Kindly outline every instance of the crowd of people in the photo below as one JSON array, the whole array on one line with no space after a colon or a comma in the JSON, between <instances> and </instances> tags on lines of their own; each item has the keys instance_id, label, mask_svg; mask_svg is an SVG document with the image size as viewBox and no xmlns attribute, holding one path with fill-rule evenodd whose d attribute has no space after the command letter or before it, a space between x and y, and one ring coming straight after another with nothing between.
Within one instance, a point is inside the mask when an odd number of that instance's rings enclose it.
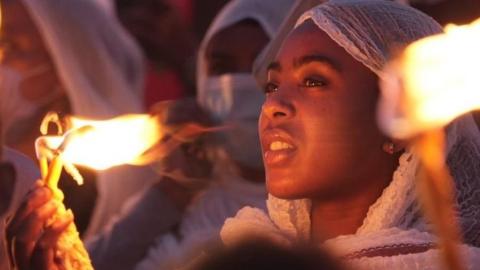
<instances>
[{"instance_id":1,"label":"crowd of people","mask_svg":"<svg viewBox=\"0 0 480 270\"><path fill-rule=\"evenodd\" d=\"M4 244L0 246L0 269L66 269L65 263L56 251L56 242L71 222L76 224L94 269L375 269L442 269L442 254L437 245L437 234L421 210L416 191L420 168L419 157L408 142L395 140L380 132L376 118L382 73L393 51L422 38L443 32L439 22L466 22L480 16L480 5L466 0L456 7L459 13L441 12L455 1L321 0L255 0L205 1L129 0L1 0L0 65L0 128L2 145L0 171L0 227ZM72 209L74 216L60 215L51 190L40 181L40 172L36 165L35 139L40 136L39 125L48 111L100 120L131 113L155 113L166 110L165 125L191 123L221 128L184 142L167 156L147 166L124 165L103 171L80 168L86 184L79 187L63 172L60 183L67 207ZM446 163L454 179L456 219L460 225L462 243L457 245L465 269L477 269L480 264L480 166L479 115L467 114L453 121L443 130L447 141Z\"/></svg>"}]
</instances>

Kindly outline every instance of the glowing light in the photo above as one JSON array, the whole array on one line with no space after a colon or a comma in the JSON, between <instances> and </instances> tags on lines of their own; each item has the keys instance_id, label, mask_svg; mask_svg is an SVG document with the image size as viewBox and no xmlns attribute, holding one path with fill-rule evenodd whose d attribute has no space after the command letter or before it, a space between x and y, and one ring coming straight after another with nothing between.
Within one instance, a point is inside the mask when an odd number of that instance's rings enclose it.
<instances>
[{"instance_id":1,"label":"glowing light","mask_svg":"<svg viewBox=\"0 0 480 270\"><path fill-rule=\"evenodd\" d=\"M472 110L480 108L480 19L469 25L461 26L450 25L445 28L445 33L425 38L414 43L407 47L400 58L388 65L381 83L383 98L380 103L379 112L379 125L389 135L399 138L408 138L425 131L443 127L457 117Z\"/></svg>"},{"instance_id":2,"label":"glowing light","mask_svg":"<svg viewBox=\"0 0 480 270\"><path fill-rule=\"evenodd\" d=\"M138 114L121 116L110 120L100 121L91 120L74 117L69 118L71 126L63 136L42 136L37 141L38 156L47 156L50 160L55 153L50 152L61 147L61 156L63 162L73 164L86 166L98 170L103 170L115 166L126 164L137 164L138 159L161 139L162 133L158 119L154 116Z\"/></svg>"}]
</instances>

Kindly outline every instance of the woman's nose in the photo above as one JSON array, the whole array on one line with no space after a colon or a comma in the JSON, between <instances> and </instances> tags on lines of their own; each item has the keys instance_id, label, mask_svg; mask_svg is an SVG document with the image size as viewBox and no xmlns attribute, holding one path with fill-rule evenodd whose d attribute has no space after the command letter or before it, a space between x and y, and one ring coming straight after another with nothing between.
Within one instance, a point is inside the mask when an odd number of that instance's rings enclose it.
<instances>
[{"instance_id":1,"label":"woman's nose","mask_svg":"<svg viewBox=\"0 0 480 270\"><path fill-rule=\"evenodd\" d=\"M287 119L294 115L294 108L290 100L289 100L281 94L277 92L272 94L271 96L267 97L262 107L262 115L272 120L276 120Z\"/></svg>"}]
</instances>

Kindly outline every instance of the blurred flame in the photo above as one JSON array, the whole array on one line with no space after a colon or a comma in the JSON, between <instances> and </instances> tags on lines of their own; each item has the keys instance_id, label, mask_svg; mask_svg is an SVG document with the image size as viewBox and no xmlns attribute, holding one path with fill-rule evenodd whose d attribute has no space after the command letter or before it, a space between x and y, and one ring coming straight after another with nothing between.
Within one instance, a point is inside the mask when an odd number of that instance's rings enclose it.
<instances>
[{"instance_id":1,"label":"blurred flame","mask_svg":"<svg viewBox=\"0 0 480 270\"><path fill-rule=\"evenodd\" d=\"M50 159L56 154L61 154L63 161L67 164L72 164L85 166L98 170L104 170L114 166L125 164L138 164L137 160L147 151L160 141L163 135L161 129L159 121L156 117L150 115L136 114L122 116L105 121L91 120L74 117L68 117L70 125L68 130L64 135L52 136L43 136L37 139L36 147L38 156Z\"/></svg>"},{"instance_id":2,"label":"blurred flame","mask_svg":"<svg viewBox=\"0 0 480 270\"><path fill-rule=\"evenodd\" d=\"M381 85L383 96L379 106L379 125L388 135L398 138L408 138L425 131L443 127L457 117L472 110L480 108L480 18L469 25L462 26L448 25L445 29L445 33L425 38L408 46L399 58L388 65L382 78Z\"/></svg>"}]
</instances>

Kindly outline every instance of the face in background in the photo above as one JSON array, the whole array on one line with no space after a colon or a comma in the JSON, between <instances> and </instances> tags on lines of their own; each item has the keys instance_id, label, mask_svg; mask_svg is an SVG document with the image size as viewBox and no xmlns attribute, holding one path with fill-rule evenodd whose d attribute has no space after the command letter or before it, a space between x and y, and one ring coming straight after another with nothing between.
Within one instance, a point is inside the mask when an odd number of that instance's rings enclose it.
<instances>
[{"instance_id":1,"label":"face in background","mask_svg":"<svg viewBox=\"0 0 480 270\"><path fill-rule=\"evenodd\" d=\"M30 77L21 83L21 92L24 97L33 102L48 94L50 90L59 85L59 82L54 69L53 64L40 35L28 12L21 2L17 0L6 0L1 2L2 6L2 22L0 38L1 63L16 70L24 76ZM34 77L29 76L32 70L39 67L46 67Z\"/></svg>"},{"instance_id":2,"label":"face in background","mask_svg":"<svg viewBox=\"0 0 480 270\"><path fill-rule=\"evenodd\" d=\"M242 21L219 32L214 35L207 46L205 54L208 67L207 70L207 76L211 76L222 75L228 73L251 73L254 61L259 54L269 41L268 36L262 28L256 21L247 19Z\"/></svg>"},{"instance_id":3,"label":"face in background","mask_svg":"<svg viewBox=\"0 0 480 270\"><path fill-rule=\"evenodd\" d=\"M240 115L256 115L247 119L238 119L234 117L235 128L226 131L221 134L222 147L232 159L241 176L246 179L257 182L263 182L265 178L258 135L258 113L263 97L259 94L261 90L252 82L249 89L237 89L235 85L231 85L234 93L232 112L235 114L241 111ZM207 65L207 77L215 77L225 75L251 75L254 60L268 43L269 38L260 25L255 20L244 20L215 34L209 42L206 49L205 54ZM243 90L254 90L245 92L247 96L242 96L238 94ZM253 74L250 79L253 82Z\"/></svg>"},{"instance_id":4,"label":"face in background","mask_svg":"<svg viewBox=\"0 0 480 270\"><path fill-rule=\"evenodd\" d=\"M2 65L18 73L21 77L19 88L9 91L18 91L16 97L12 98L11 102L16 103L21 100L21 105L12 106L15 112L7 112L8 116L17 115L22 115L11 124L6 132L5 140L8 145L30 156L35 157L33 142L39 135L39 125L45 113L50 110L54 110L64 113L70 113L68 98L62 88L53 63L40 34L27 10L19 0L1 0L2 12L2 22L0 36L0 60ZM11 93L2 88L2 96L11 97Z\"/></svg>"},{"instance_id":5,"label":"face in background","mask_svg":"<svg viewBox=\"0 0 480 270\"><path fill-rule=\"evenodd\" d=\"M308 198L319 198L326 200L350 195L370 185L386 185L378 182L379 174L392 174L394 167L394 158L381 151L382 144L386 141L376 126L375 112L378 92L376 75L350 55L332 40L311 21L306 21L287 37L274 62L269 66L268 81L265 87L266 99L261 112L259 127L269 192L278 197L287 199Z\"/></svg>"}]
</instances>

